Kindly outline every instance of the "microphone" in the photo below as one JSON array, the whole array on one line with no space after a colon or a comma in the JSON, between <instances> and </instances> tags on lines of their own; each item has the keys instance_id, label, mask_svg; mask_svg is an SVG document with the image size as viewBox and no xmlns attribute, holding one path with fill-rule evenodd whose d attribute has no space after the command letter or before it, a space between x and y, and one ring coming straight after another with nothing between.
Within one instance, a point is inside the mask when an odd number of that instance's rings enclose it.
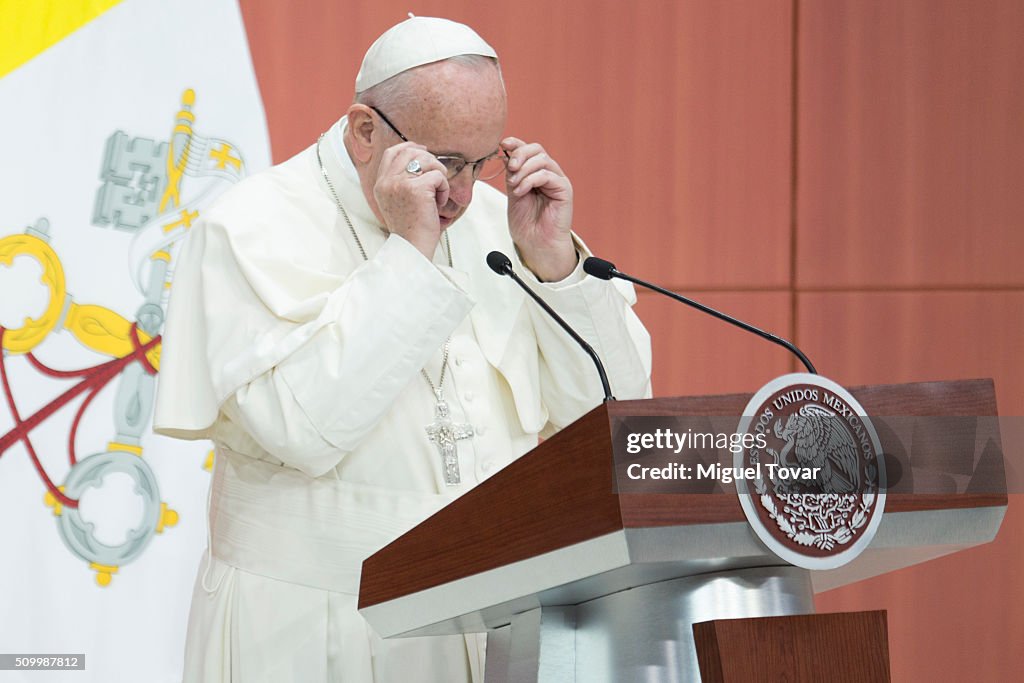
<instances>
[{"instance_id":1,"label":"microphone","mask_svg":"<svg viewBox=\"0 0 1024 683\"><path fill-rule=\"evenodd\" d=\"M491 251L486 258L487 264L496 274L508 276L514 281L550 316L580 345L593 361L597 369L604 392L604 402L616 400L611 390L603 364L598 356L591 346L574 330L514 272L510 258L500 251Z\"/></svg>"},{"instance_id":2,"label":"microphone","mask_svg":"<svg viewBox=\"0 0 1024 683\"><path fill-rule=\"evenodd\" d=\"M726 322L730 323L787 349L796 356L811 374L818 374L808 358L792 343L775 335L753 326L684 296L618 271L611 262L592 256L584 260L583 267L585 272L590 275L605 280L620 278L657 292L702 311Z\"/></svg>"}]
</instances>

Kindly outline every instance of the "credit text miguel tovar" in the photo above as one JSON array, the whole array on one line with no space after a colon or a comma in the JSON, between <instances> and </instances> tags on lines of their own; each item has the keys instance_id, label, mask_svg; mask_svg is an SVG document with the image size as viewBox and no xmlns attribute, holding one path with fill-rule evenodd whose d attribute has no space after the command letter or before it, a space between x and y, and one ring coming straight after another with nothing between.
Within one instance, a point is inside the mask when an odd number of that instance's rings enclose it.
<instances>
[{"instance_id":1,"label":"credit text miguel tovar","mask_svg":"<svg viewBox=\"0 0 1024 683\"><path fill-rule=\"evenodd\" d=\"M793 467L770 463L764 464L759 463L746 467L727 467L717 463L706 464L702 463L691 465L680 463L670 463L661 467L645 467L633 462L627 469L627 476L633 480L651 479L672 480L704 480L713 479L723 484L729 484L736 480L796 480L806 482L812 482L817 480L821 468Z\"/></svg>"},{"instance_id":2,"label":"credit text miguel tovar","mask_svg":"<svg viewBox=\"0 0 1024 683\"><path fill-rule=\"evenodd\" d=\"M795 467L772 463L756 463L746 467L726 467L719 463L687 463L671 462L659 467L647 467L637 463L629 464L626 475L631 479L706 480L711 478L726 485L740 479L757 480L767 478L771 480L798 480L806 482L816 481L821 468ZM627 435L626 453L637 454L646 449L672 450L677 454L685 448L694 449L710 448L723 449L736 453L755 446L762 450L767 446L764 434L708 433L688 431L679 434L668 429L659 429L648 433L634 432Z\"/></svg>"}]
</instances>

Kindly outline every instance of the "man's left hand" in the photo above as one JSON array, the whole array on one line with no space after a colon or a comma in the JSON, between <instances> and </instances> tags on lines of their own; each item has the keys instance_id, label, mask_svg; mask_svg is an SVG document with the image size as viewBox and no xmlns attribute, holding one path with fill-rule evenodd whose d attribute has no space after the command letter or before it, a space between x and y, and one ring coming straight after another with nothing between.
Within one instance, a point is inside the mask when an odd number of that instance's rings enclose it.
<instances>
[{"instance_id":1,"label":"man's left hand","mask_svg":"<svg viewBox=\"0 0 1024 683\"><path fill-rule=\"evenodd\" d=\"M562 280L574 270L577 264L577 253L571 236L573 191L569 180L558 165L539 144L526 142L510 136L500 143L509 156L506 186L508 198L508 218L511 236L525 265L542 281L551 282Z\"/></svg>"}]
</instances>

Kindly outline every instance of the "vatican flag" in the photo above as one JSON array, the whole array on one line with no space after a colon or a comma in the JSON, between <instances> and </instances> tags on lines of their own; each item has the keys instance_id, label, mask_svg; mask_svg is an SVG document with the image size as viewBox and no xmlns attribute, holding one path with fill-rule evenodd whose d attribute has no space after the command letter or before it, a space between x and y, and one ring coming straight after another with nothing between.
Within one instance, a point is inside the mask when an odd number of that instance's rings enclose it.
<instances>
[{"instance_id":1,"label":"vatican flag","mask_svg":"<svg viewBox=\"0 0 1024 683\"><path fill-rule=\"evenodd\" d=\"M212 457L209 444L177 442L151 433L151 412L160 370L161 334L181 241L217 195L246 175L269 165L269 140L240 12L235 0L0 0L0 304L0 681L179 682L191 589L206 541L205 506Z\"/></svg>"}]
</instances>

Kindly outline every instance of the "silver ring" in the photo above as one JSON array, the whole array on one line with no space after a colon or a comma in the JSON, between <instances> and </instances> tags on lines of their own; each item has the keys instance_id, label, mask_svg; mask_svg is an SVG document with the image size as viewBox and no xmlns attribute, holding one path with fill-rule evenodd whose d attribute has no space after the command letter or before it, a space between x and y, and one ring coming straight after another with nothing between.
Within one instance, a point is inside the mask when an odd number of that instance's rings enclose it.
<instances>
[{"instance_id":1,"label":"silver ring","mask_svg":"<svg viewBox=\"0 0 1024 683\"><path fill-rule=\"evenodd\" d=\"M414 159L409 162L405 168L407 172L414 175L418 175L422 173L422 168L420 162L416 159Z\"/></svg>"}]
</instances>

